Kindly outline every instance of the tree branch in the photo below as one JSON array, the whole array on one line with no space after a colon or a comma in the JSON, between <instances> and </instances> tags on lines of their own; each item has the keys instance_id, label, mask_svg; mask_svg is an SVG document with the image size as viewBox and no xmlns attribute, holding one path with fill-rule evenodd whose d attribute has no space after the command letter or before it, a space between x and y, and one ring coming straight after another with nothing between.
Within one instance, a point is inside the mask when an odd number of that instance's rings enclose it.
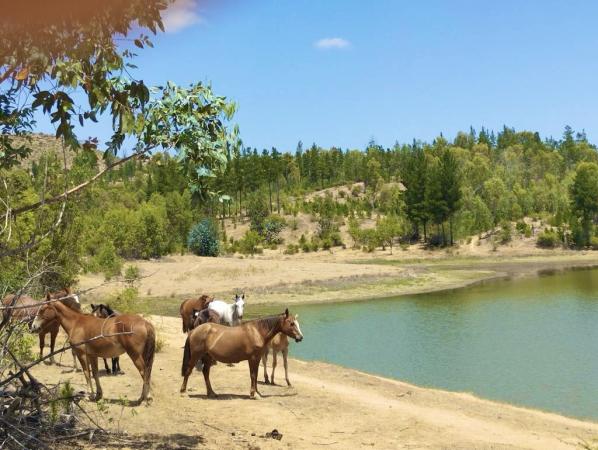
<instances>
[{"instance_id":1,"label":"tree branch","mask_svg":"<svg viewBox=\"0 0 598 450\"><path fill-rule=\"evenodd\" d=\"M66 199L71 195L83 189L114 168L130 160L138 157L150 151L157 146L153 145L119 160L109 165L88 180L72 188L57 196L47 199L43 199L35 203L29 205L14 209L10 212L13 217L15 217L20 214L36 209L45 204L52 204Z\"/></svg>"}]
</instances>

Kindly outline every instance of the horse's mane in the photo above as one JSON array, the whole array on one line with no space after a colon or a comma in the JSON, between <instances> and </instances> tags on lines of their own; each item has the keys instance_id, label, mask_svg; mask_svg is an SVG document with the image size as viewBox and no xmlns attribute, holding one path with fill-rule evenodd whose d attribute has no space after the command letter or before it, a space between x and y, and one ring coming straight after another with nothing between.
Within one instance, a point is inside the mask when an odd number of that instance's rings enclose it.
<instances>
[{"instance_id":1,"label":"horse's mane","mask_svg":"<svg viewBox=\"0 0 598 450\"><path fill-rule=\"evenodd\" d=\"M282 316L281 314L276 314L278 315L267 316L251 320L246 322L258 324L257 326L264 329L269 332L278 324Z\"/></svg>"}]
</instances>

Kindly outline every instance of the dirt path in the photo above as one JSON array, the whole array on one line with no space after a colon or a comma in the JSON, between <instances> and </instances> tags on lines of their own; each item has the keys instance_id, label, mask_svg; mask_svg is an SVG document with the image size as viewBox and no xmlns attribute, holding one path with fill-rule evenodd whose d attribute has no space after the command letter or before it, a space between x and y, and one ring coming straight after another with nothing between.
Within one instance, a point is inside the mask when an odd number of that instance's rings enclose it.
<instances>
[{"instance_id":1,"label":"dirt path","mask_svg":"<svg viewBox=\"0 0 598 450\"><path fill-rule=\"evenodd\" d=\"M109 428L124 430L131 434L157 435L155 448L237 448L266 449L277 448L320 449L377 448L388 449L405 448L514 449L575 449L584 440L588 442L598 438L598 424L479 399L471 395L423 388L323 363L312 363L290 360L290 378L294 387L259 385L263 398L248 400L249 380L247 364L243 363L230 367L220 363L213 368L211 380L219 399L206 399L202 374L195 371L190 379L189 392L182 395L178 392L181 384L180 368L184 339L178 318L152 317L164 347L156 356L153 373L153 405L134 408L122 407L118 400L126 396L133 400L140 394L141 380L127 357L121 358L121 365L126 374L115 377L103 376L101 380L104 389L106 412L95 414L96 419ZM46 383L70 379L78 390L84 388L83 374L66 371L58 366L37 366L33 373ZM280 442L262 436L274 428L284 435ZM284 380L282 366L279 362L276 381ZM65 355L63 360L70 365L70 355Z\"/></svg>"}]
</instances>

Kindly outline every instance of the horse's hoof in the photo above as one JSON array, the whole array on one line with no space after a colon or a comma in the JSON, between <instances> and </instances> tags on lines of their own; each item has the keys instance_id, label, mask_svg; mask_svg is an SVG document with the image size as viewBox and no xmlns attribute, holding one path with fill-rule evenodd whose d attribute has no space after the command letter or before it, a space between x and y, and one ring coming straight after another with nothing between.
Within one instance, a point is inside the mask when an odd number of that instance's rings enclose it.
<instances>
[{"instance_id":1,"label":"horse's hoof","mask_svg":"<svg viewBox=\"0 0 598 450\"><path fill-rule=\"evenodd\" d=\"M218 396L215 392L211 392L207 394L208 398L210 398L214 399L218 398Z\"/></svg>"},{"instance_id":2,"label":"horse's hoof","mask_svg":"<svg viewBox=\"0 0 598 450\"><path fill-rule=\"evenodd\" d=\"M292 385L287 379L287 385L288 387L292 387Z\"/></svg>"}]
</instances>

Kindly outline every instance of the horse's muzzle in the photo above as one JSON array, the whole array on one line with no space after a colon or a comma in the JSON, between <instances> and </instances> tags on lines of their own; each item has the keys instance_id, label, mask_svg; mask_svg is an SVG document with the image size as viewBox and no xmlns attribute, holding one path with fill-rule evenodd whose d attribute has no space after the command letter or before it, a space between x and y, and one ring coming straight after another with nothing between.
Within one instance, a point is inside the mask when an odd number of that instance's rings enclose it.
<instances>
[{"instance_id":1,"label":"horse's muzzle","mask_svg":"<svg viewBox=\"0 0 598 450\"><path fill-rule=\"evenodd\" d=\"M295 338L295 342L297 342L297 343L302 341L303 339L302 335L301 337Z\"/></svg>"}]
</instances>

